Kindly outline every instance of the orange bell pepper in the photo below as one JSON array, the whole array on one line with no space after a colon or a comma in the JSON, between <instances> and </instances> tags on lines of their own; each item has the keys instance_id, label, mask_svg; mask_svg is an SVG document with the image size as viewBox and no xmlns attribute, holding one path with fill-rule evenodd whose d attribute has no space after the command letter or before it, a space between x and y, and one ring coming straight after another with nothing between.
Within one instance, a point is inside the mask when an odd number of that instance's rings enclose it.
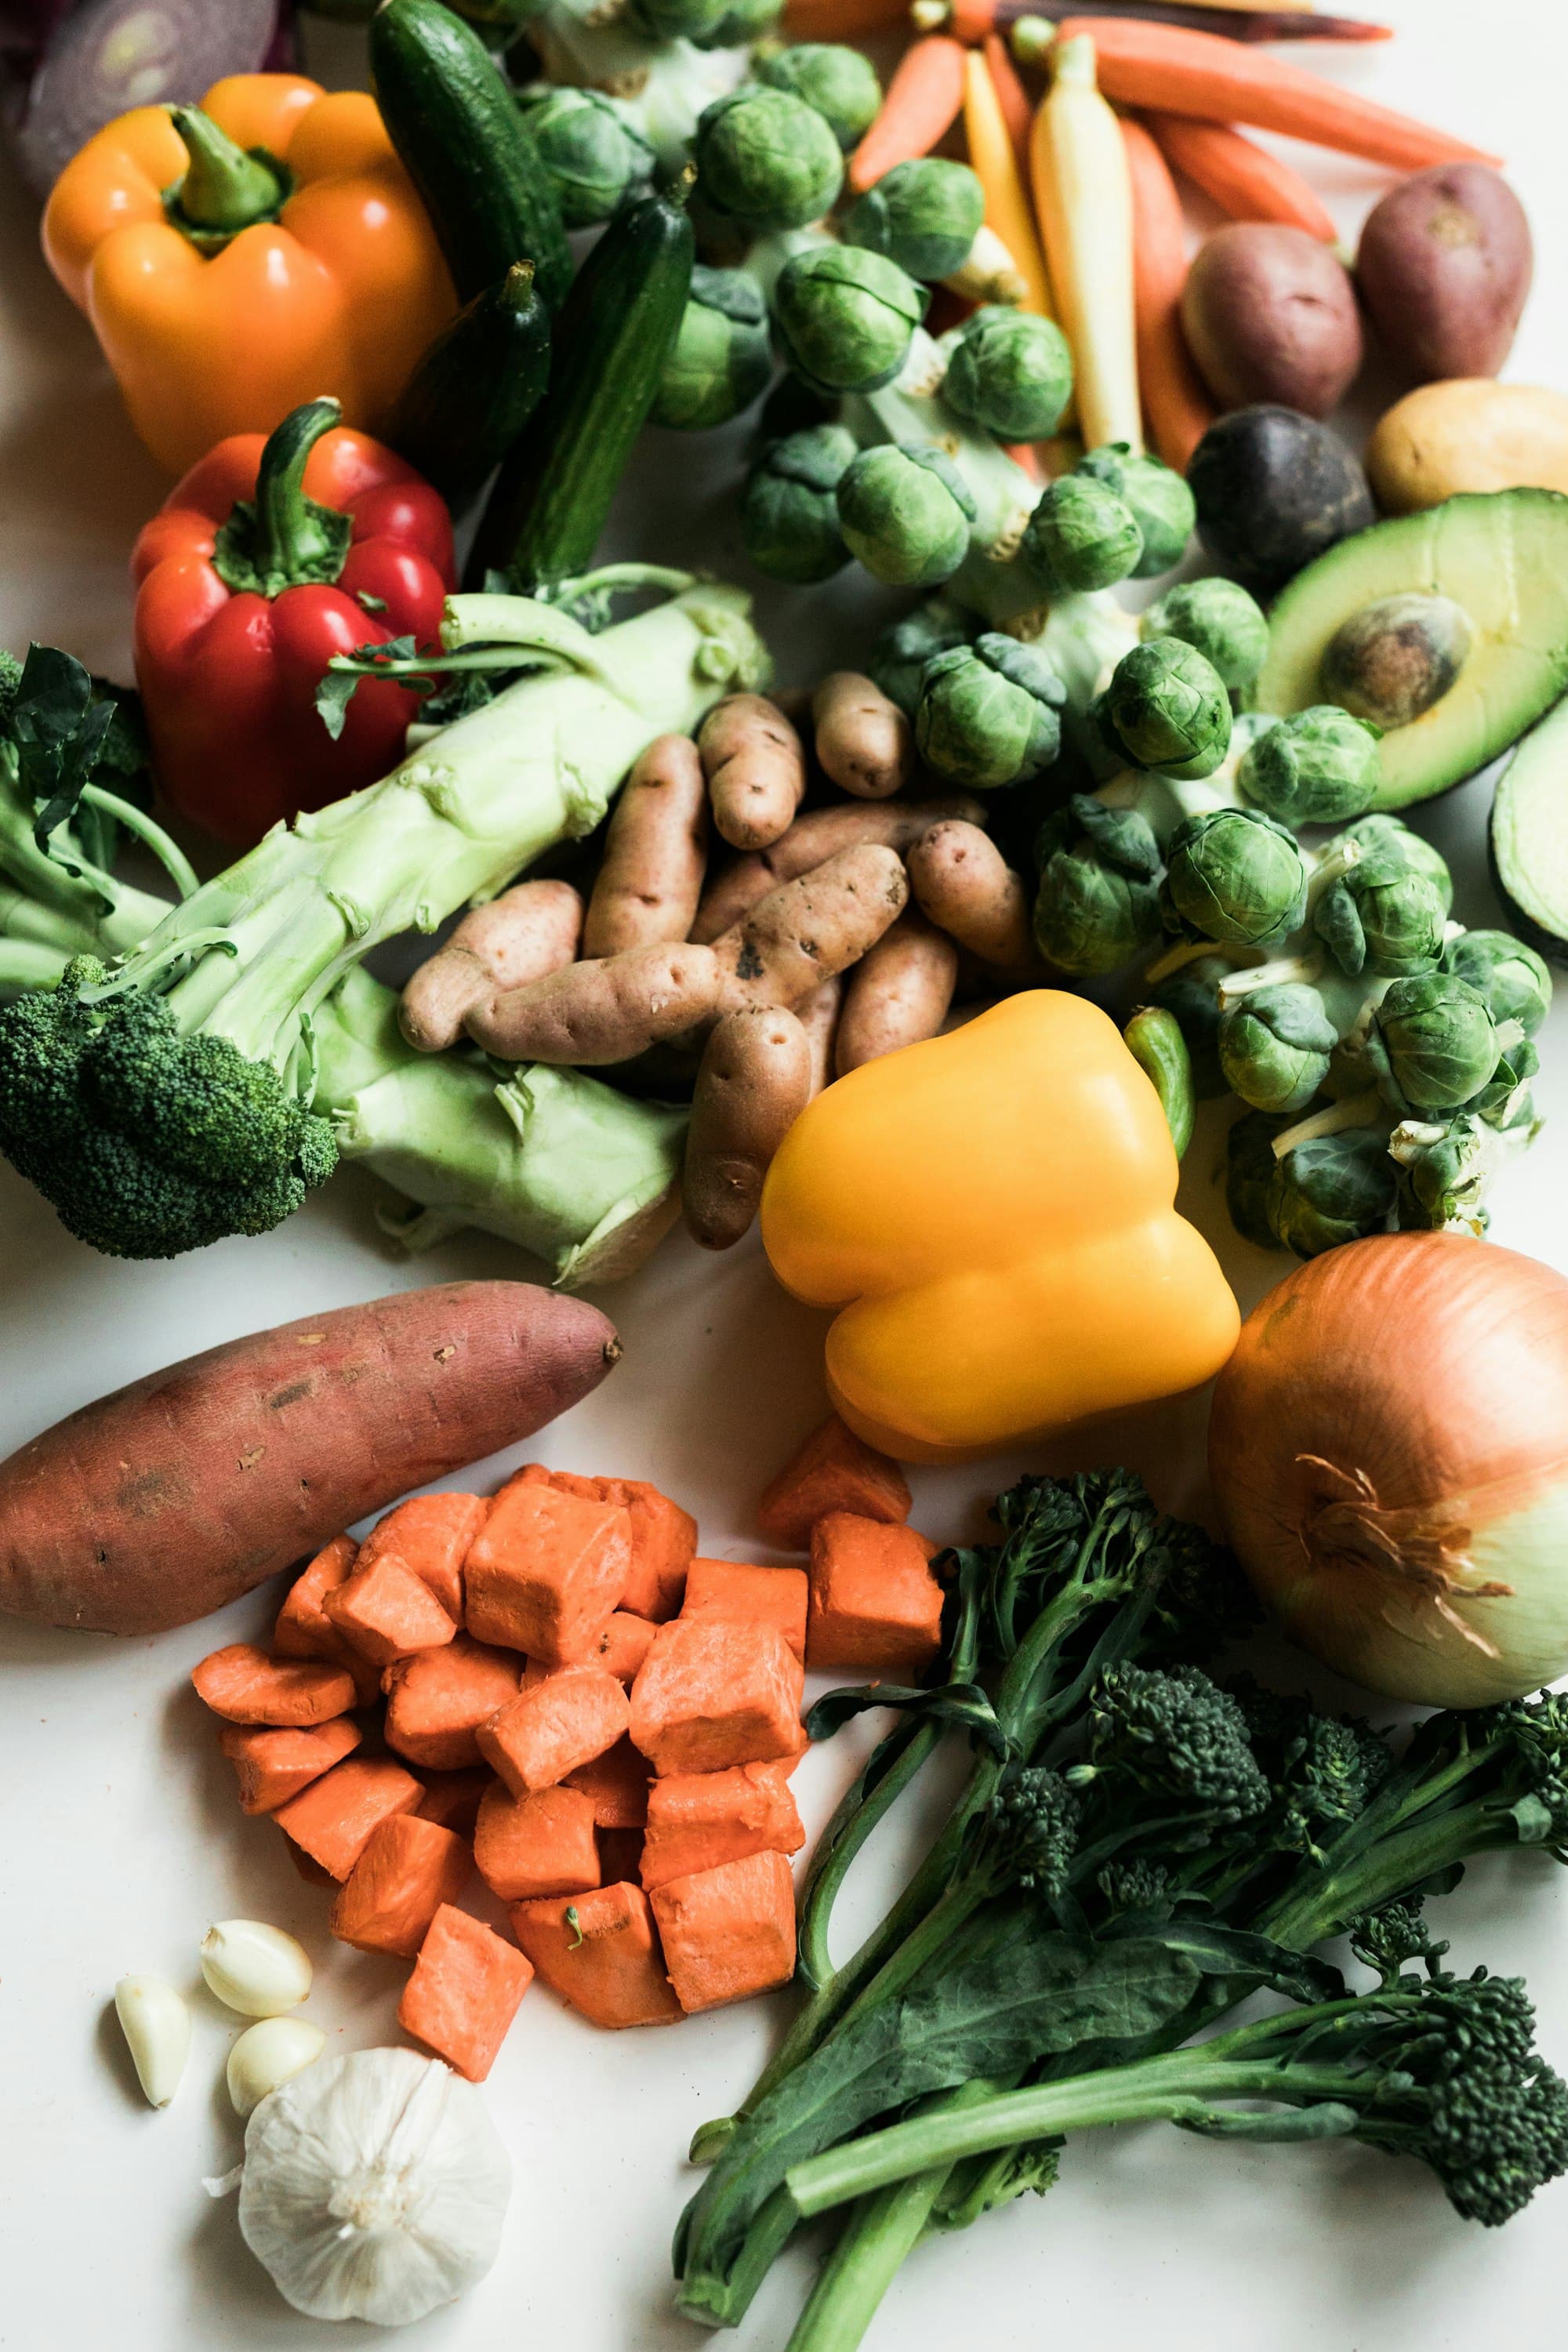
<instances>
[{"instance_id":1,"label":"orange bell pepper","mask_svg":"<svg viewBox=\"0 0 1568 2352\"><path fill-rule=\"evenodd\" d=\"M252 74L219 80L198 109L137 108L100 131L62 172L46 207L42 243L51 270L92 323L141 439L173 473L184 472L217 442L238 432L268 432L302 402L334 394L348 425L376 425L423 351L456 310L453 288L425 212L394 152L374 100L362 92L325 93L316 82L290 74Z\"/></svg>"}]
</instances>

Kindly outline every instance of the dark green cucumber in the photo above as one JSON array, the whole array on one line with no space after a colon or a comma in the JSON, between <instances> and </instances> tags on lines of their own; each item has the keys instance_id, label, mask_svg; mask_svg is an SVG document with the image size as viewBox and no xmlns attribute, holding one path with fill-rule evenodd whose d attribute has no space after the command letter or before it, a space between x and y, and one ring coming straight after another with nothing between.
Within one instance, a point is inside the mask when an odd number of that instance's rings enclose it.
<instances>
[{"instance_id":1,"label":"dark green cucumber","mask_svg":"<svg viewBox=\"0 0 1568 2352\"><path fill-rule=\"evenodd\" d=\"M374 88L389 136L428 212L462 302L497 283L516 260L532 259L539 295L552 313L560 307L572 279L572 262L556 192L537 154L508 83L476 32L438 0L386 0L370 21L369 55Z\"/></svg>"},{"instance_id":2,"label":"dark green cucumber","mask_svg":"<svg viewBox=\"0 0 1568 2352\"><path fill-rule=\"evenodd\" d=\"M689 177L675 191L654 194L618 212L583 267L556 323L551 384L534 425L505 463L483 515L470 564L469 579L479 585L489 570L508 572L523 589L569 577L587 568L638 431L648 415L683 315L691 280L693 233L684 207Z\"/></svg>"},{"instance_id":3,"label":"dark green cucumber","mask_svg":"<svg viewBox=\"0 0 1568 2352\"><path fill-rule=\"evenodd\" d=\"M424 353L398 400L384 437L442 494L456 517L468 509L496 466L502 461L543 395L549 375L551 339L549 314L535 290L533 264L517 262L499 283L475 297Z\"/></svg>"}]
</instances>

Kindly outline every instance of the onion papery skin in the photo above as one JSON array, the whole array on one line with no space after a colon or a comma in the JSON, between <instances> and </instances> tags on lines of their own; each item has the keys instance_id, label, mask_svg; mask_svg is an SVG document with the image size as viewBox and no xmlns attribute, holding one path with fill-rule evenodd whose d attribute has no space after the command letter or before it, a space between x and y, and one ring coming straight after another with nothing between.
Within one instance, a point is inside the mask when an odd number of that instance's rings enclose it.
<instances>
[{"instance_id":1,"label":"onion papery skin","mask_svg":"<svg viewBox=\"0 0 1568 2352\"><path fill-rule=\"evenodd\" d=\"M1296 1642L1338 1672L1389 1697L1465 1709L1527 1694L1568 1670L1568 1280L1537 1261L1464 1234L1428 1233L1373 1237L1325 1254L1297 1269L1254 1309L1216 1388L1210 1426L1210 1474L1223 1529L1263 1601Z\"/></svg>"}]
</instances>

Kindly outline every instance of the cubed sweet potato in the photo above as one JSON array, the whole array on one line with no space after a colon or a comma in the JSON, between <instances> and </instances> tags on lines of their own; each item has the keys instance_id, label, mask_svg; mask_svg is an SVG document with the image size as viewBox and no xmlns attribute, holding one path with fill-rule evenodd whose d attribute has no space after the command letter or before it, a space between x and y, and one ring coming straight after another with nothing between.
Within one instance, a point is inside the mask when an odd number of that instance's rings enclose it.
<instances>
[{"instance_id":1,"label":"cubed sweet potato","mask_svg":"<svg viewBox=\"0 0 1568 2352\"><path fill-rule=\"evenodd\" d=\"M529 1958L470 1915L445 1904L434 1917L397 2008L398 2022L469 2081L485 2080L534 1973Z\"/></svg>"},{"instance_id":2,"label":"cubed sweet potato","mask_svg":"<svg viewBox=\"0 0 1568 2352\"><path fill-rule=\"evenodd\" d=\"M747 1764L714 1773L668 1775L655 1781L650 1789L641 1869L642 1884L649 1890L679 1877L708 1871L763 1851L792 1855L805 1843L805 1833L788 1782L789 1761Z\"/></svg>"},{"instance_id":3,"label":"cubed sweet potato","mask_svg":"<svg viewBox=\"0 0 1568 2352\"><path fill-rule=\"evenodd\" d=\"M490 1506L487 1498L469 1493L444 1491L408 1498L381 1518L364 1539L359 1555L362 1567L389 1551L398 1557L425 1582L439 1604L460 1628L464 1622L463 1565L468 1548L487 1518Z\"/></svg>"},{"instance_id":4,"label":"cubed sweet potato","mask_svg":"<svg viewBox=\"0 0 1568 2352\"><path fill-rule=\"evenodd\" d=\"M654 1622L663 1622L679 1611L688 1568L695 1551L698 1531L696 1520L656 1487L643 1481L584 1476L531 1464L517 1475L517 1483L551 1484L568 1493L620 1506L627 1511L631 1540L631 1572L619 1605L626 1611Z\"/></svg>"},{"instance_id":5,"label":"cubed sweet potato","mask_svg":"<svg viewBox=\"0 0 1568 2352\"><path fill-rule=\"evenodd\" d=\"M532 1690L522 1692L479 1729L479 1751L517 1797L558 1784L568 1772L603 1754L624 1735L629 1720L629 1702L622 1685L612 1675L592 1666L553 1675Z\"/></svg>"},{"instance_id":6,"label":"cubed sweet potato","mask_svg":"<svg viewBox=\"0 0 1568 2352\"><path fill-rule=\"evenodd\" d=\"M652 1622L623 1610L614 1612L606 1622L592 1651L589 1662L616 1675L628 1689L648 1652L657 1630Z\"/></svg>"},{"instance_id":7,"label":"cubed sweet potato","mask_svg":"<svg viewBox=\"0 0 1568 2352\"><path fill-rule=\"evenodd\" d=\"M758 1526L781 1549L805 1550L815 1521L834 1510L847 1510L887 1524L906 1521L912 1503L908 1483L898 1465L855 1435L837 1415L829 1415L765 1488L758 1506Z\"/></svg>"},{"instance_id":8,"label":"cubed sweet potato","mask_svg":"<svg viewBox=\"0 0 1568 2352\"><path fill-rule=\"evenodd\" d=\"M883 1523L846 1511L832 1511L817 1522L812 1531L806 1658L814 1670L858 1673L909 1683L918 1682L940 1651L943 1593L928 1563L936 1549L911 1528Z\"/></svg>"},{"instance_id":9,"label":"cubed sweet potato","mask_svg":"<svg viewBox=\"0 0 1568 2352\"><path fill-rule=\"evenodd\" d=\"M596 1826L608 1830L640 1829L647 1818L651 1767L628 1737L623 1737L601 1756L575 1768L565 1778L563 1785L585 1794L592 1801Z\"/></svg>"},{"instance_id":10,"label":"cubed sweet potato","mask_svg":"<svg viewBox=\"0 0 1568 2352\"><path fill-rule=\"evenodd\" d=\"M513 1934L544 1982L589 2021L610 2029L673 2022L683 2013L668 1978L647 1896L636 1884L620 1882L584 1895L521 1902L510 1914Z\"/></svg>"},{"instance_id":11,"label":"cubed sweet potato","mask_svg":"<svg viewBox=\"0 0 1568 2352\"><path fill-rule=\"evenodd\" d=\"M384 1819L372 1833L333 1904L331 1928L337 1938L362 1949L415 1958L439 1908L457 1900L472 1872L473 1859L468 1842L450 1830L408 1813Z\"/></svg>"},{"instance_id":12,"label":"cubed sweet potato","mask_svg":"<svg viewBox=\"0 0 1568 2352\"><path fill-rule=\"evenodd\" d=\"M476 1736L479 1726L517 1695L521 1664L514 1652L493 1649L461 1633L447 1645L400 1662L388 1670L385 1736L389 1746L414 1764L444 1771L475 1768L482 1761Z\"/></svg>"},{"instance_id":13,"label":"cubed sweet potato","mask_svg":"<svg viewBox=\"0 0 1568 2352\"><path fill-rule=\"evenodd\" d=\"M475 1859L479 1874L493 1894L505 1902L578 1893L598 1886L601 1874L591 1799L564 1786L544 1789L520 1800L497 1780L481 1801L475 1833Z\"/></svg>"},{"instance_id":14,"label":"cubed sweet potato","mask_svg":"<svg viewBox=\"0 0 1568 2352\"><path fill-rule=\"evenodd\" d=\"M426 1790L416 1810L416 1816L471 1838L475 1828L479 1806L486 1790L496 1785L494 1774L483 1765L470 1769L422 1773Z\"/></svg>"},{"instance_id":15,"label":"cubed sweet potato","mask_svg":"<svg viewBox=\"0 0 1568 2352\"><path fill-rule=\"evenodd\" d=\"M345 1534L334 1537L291 1582L276 1621L272 1643L274 1655L284 1657L323 1658L336 1662L342 1654L342 1638L326 1616L323 1604L326 1593L345 1582L354 1567L358 1549L353 1538Z\"/></svg>"},{"instance_id":16,"label":"cubed sweet potato","mask_svg":"<svg viewBox=\"0 0 1568 2352\"><path fill-rule=\"evenodd\" d=\"M382 1670L404 1658L451 1643L458 1628L427 1585L399 1556L384 1549L367 1562L362 1555L349 1579L324 1595L325 1614L345 1641L376 1667Z\"/></svg>"},{"instance_id":17,"label":"cubed sweet potato","mask_svg":"<svg viewBox=\"0 0 1568 2352\"><path fill-rule=\"evenodd\" d=\"M805 1660L807 1605L807 1578L803 1570L695 1558L689 1571L681 1615L687 1619L726 1619L732 1622L773 1624L798 1659Z\"/></svg>"},{"instance_id":18,"label":"cubed sweet potato","mask_svg":"<svg viewBox=\"0 0 1568 2352\"><path fill-rule=\"evenodd\" d=\"M339 1881L346 1880L374 1831L388 1817L414 1811L423 1794L421 1782L391 1759L352 1757L333 1768L274 1813L275 1821L301 1849Z\"/></svg>"},{"instance_id":19,"label":"cubed sweet potato","mask_svg":"<svg viewBox=\"0 0 1568 2352\"><path fill-rule=\"evenodd\" d=\"M778 1988L790 1980L795 1965L795 1923L792 1877L787 1861L778 1853L765 1851L669 1881L651 1892L649 1900L664 1949L666 1967L682 2009L690 2014Z\"/></svg>"},{"instance_id":20,"label":"cubed sweet potato","mask_svg":"<svg viewBox=\"0 0 1568 2352\"><path fill-rule=\"evenodd\" d=\"M251 1816L271 1812L299 1793L358 1747L363 1735L359 1726L342 1716L323 1724L299 1729L226 1725L220 1735L220 1748L237 1769L241 1811Z\"/></svg>"},{"instance_id":21,"label":"cubed sweet potato","mask_svg":"<svg viewBox=\"0 0 1568 2352\"><path fill-rule=\"evenodd\" d=\"M595 1831L600 1860L600 1877L602 1885L608 1885L622 1882L637 1883L640 1876L640 1865L643 1844L643 1832L638 1828L621 1829L601 1828Z\"/></svg>"},{"instance_id":22,"label":"cubed sweet potato","mask_svg":"<svg viewBox=\"0 0 1568 2352\"><path fill-rule=\"evenodd\" d=\"M621 1507L563 1492L554 1486L518 1479L500 1491L468 1552L464 1573L468 1628L480 1639L519 1650L552 1667L583 1662L590 1655L607 1618L619 1603L630 1573L630 1535L628 1516Z\"/></svg>"},{"instance_id":23,"label":"cubed sweet potato","mask_svg":"<svg viewBox=\"0 0 1568 2352\"><path fill-rule=\"evenodd\" d=\"M630 1736L658 1772L705 1772L794 1755L801 1743L799 1715L803 1679L801 1664L773 1625L740 1625L725 1619L678 1619L662 1626L632 1689Z\"/></svg>"},{"instance_id":24,"label":"cubed sweet potato","mask_svg":"<svg viewBox=\"0 0 1568 2352\"><path fill-rule=\"evenodd\" d=\"M348 1711L356 1703L353 1679L345 1668L320 1660L273 1659L255 1643L232 1643L208 1655L192 1671L191 1681L205 1705L225 1720L237 1724L297 1728L323 1723Z\"/></svg>"}]
</instances>

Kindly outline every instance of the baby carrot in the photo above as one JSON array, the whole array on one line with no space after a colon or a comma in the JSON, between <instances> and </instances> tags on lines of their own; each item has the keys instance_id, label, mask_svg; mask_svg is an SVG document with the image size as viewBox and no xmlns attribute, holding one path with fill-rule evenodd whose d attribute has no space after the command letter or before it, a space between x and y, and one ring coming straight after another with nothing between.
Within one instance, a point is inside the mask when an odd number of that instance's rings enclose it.
<instances>
[{"instance_id":1,"label":"baby carrot","mask_svg":"<svg viewBox=\"0 0 1568 2352\"><path fill-rule=\"evenodd\" d=\"M889 81L880 112L852 156L847 173L849 188L857 194L864 193L898 163L928 154L959 117L964 96L965 47L952 37L938 34L916 41L904 55Z\"/></svg>"},{"instance_id":2,"label":"baby carrot","mask_svg":"<svg viewBox=\"0 0 1568 2352\"><path fill-rule=\"evenodd\" d=\"M1123 116L1121 125L1132 187L1135 237L1135 289L1140 387L1152 438L1163 461L1182 472L1214 417L1215 410L1186 349L1178 311L1187 270L1181 201L1163 155L1143 123Z\"/></svg>"},{"instance_id":3,"label":"baby carrot","mask_svg":"<svg viewBox=\"0 0 1568 2352\"><path fill-rule=\"evenodd\" d=\"M1235 220L1275 222L1295 226L1330 245L1336 241L1336 223L1308 182L1288 163L1228 126L1157 111L1146 117L1149 129L1169 162Z\"/></svg>"}]
</instances>

